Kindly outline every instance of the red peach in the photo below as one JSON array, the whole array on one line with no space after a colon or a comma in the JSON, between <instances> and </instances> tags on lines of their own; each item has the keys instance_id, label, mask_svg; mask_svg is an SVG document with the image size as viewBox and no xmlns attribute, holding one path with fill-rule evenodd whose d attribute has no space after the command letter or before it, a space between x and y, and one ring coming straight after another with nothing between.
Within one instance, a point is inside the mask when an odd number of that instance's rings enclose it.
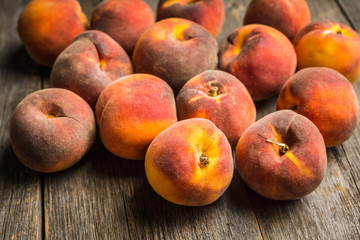
<instances>
[{"instance_id":1,"label":"red peach","mask_svg":"<svg viewBox=\"0 0 360 240\"><path fill-rule=\"evenodd\" d=\"M75 164L86 154L93 144L96 133L96 124L93 112L89 105L80 97L67 89L50 88L36 91L30 94L19 103L13 113L10 126L10 133L11 143L15 154L22 163L33 170L41 172L57 172L68 168Z\"/></svg>"},{"instance_id":2,"label":"red peach","mask_svg":"<svg viewBox=\"0 0 360 240\"><path fill-rule=\"evenodd\" d=\"M293 45L286 36L277 30L269 26L254 24L250 24L237 29L230 34L228 38L224 42L220 50L219 68L236 76L245 86L248 90L250 94L255 101L269 98L276 95L280 90L285 81L295 72L296 66L296 54Z\"/></svg>"},{"instance_id":3,"label":"red peach","mask_svg":"<svg viewBox=\"0 0 360 240\"><path fill-rule=\"evenodd\" d=\"M311 67L326 67L334 69L342 74L352 83L356 82L360 75L360 35L350 27L330 20L324 20L311 23L303 28L296 36L293 41L298 59L298 70L301 69Z\"/></svg>"},{"instance_id":4,"label":"red peach","mask_svg":"<svg viewBox=\"0 0 360 240\"><path fill-rule=\"evenodd\" d=\"M95 30L84 32L76 37L72 43L59 55L54 64L50 78L52 87L65 88L75 92L88 102L91 107L94 108L99 95L106 85L122 76L128 75L133 73L131 60L121 46L105 33Z\"/></svg>"},{"instance_id":5,"label":"red peach","mask_svg":"<svg viewBox=\"0 0 360 240\"><path fill-rule=\"evenodd\" d=\"M129 56L131 56L137 41L143 32L155 22L154 14L151 8L142 0L104 0L94 8L91 18L91 23L92 29L99 30L107 33L125 49Z\"/></svg>"},{"instance_id":6,"label":"red peach","mask_svg":"<svg viewBox=\"0 0 360 240\"><path fill-rule=\"evenodd\" d=\"M358 101L356 93L351 83L341 74L329 68L317 67L306 68L299 71L288 80L283 87L279 95L277 102L277 109L291 109L300 114L310 119L318 128L324 138L327 147L338 145L348 139L354 131L358 122Z\"/></svg>"},{"instance_id":7,"label":"red peach","mask_svg":"<svg viewBox=\"0 0 360 240\"><path fill-rule=\"evenodd\" d=\"M106 86L100 95L95 109L96 113L97 122L99 126L101 140L106 148L114 154L120 157L133 160L140 160L144 159L146 151L150 143L158 134L177 121L175 101L173 92L166 82L159 78L148 74L134 74L122 77Z\"/></svg>"},{"instance_id":8,"label":"red peach","mask_svg":"<svg viewBox=\"0 0 360 240\"><path fill-rule=\"evenodd\" d=\"M190 20L199 24L207 30L215 37L217 36L221 29L224 22L225 14L225 9L223 0L160 0L158 4L157 11L157 19L162 20L168 18L182 18Z\"/></svg>"},{"instance_id":9,"label":"red peach","mask_svg":"<svg viewBox=\"0 0 360 240\"><path fill-rule=\"evenodd\" d=\"M307 2L304 0L294 0L290 1L286 0L252 0L248 6L245 14L244 21L244 25L251 24L262 24L270 26L280 31L286 35L291 41L299 31L305 26L310 23L310 11Z\"/></svg>"},{"instance_id":10,"label":"red peach","mask_svg":"<svg viewBox=\"0 0 360 240\"><path fill-rule=\"evenodd\" d=\"M32 0L24 9L18 21L18 33L25 46L28 53L33 60L38 63L45 66L52 66L56 58L71 42L76 36L87 29L88 25L86 17L82 11L79 2L75 0Z\"/></svg>"},{"instance_id":11,"label":"red peach","mask_svg":"<svg viewBox=\"0 0 360 240\"><path fill-rule=\"evenodd\" d=\"M185 84L176 97L176 103L179 120L198 117L211 120L218 128L224 132L231 145L235 147L242 133L255 121L256 115L256 111L254 103L250 95L245 87L237 78L230 74L219 70L208 70L192 78Z\"/></svg>"},{"instance_id":12,"label":"red peach","mask_svg":"<svg viewBox=\"0 0 360 240\"><path fill-rule=\"evenodd\" d=\"M180 121L174 124L159 134L151 143L146 154L145 161L145 170L147 178L151 186L160 196L173 203L181 205L194 206L202 206L210 204L217 200L225 191L229 185L233 176L234 166L231 148L224 134L210 120L199 118L194 118Z\"/></svg>"},{"instance_id":13,"label":"red peach","mask_svg":"<svg viewBox=\"0 0 360 240\"><path fill-rule=\"evenodd\" d=\"M270 199L281 200L293 200L301 198L313 192L320 184L325 176L327 165L327 160L326 149L323 138L315 125L307 118L290 110L281 110L267 115L250 126L243 134L240 139L236 148L235 157L237 169L241 177L248 186L259 194Z\"/></svg>"},{"instance_id":14,"label":"red peach","mask_svg":"<svg viewBox=\"0 0 360 240\"><path fill-rule=\"evenodd\" d=\"M217 55L218 47L216 40L211 34L198 24L188 20L177 18L170 18L158 22L146 30L137 42L132 59L135 72L140 73L148 73L159 77L167 82L177 94L181 87L192 77L206 70L211 70L216 68L218 61Z\"/></svg>"}]
</instances>

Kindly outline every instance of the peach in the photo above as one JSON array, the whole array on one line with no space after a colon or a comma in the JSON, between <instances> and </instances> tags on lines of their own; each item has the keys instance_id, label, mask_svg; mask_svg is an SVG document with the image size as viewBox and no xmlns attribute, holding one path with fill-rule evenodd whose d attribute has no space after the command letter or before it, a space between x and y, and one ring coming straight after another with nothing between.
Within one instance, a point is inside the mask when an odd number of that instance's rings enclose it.
<instances>
[{"instance_id":1,"label":"peach","mask_svg":"<svg viewBox=\"0 0 360 240\"><path fill-rule=\"evenodd\" d=\"M58 56L53 66L50 77L52 87L65 88L70 90L76 93L89 103L90 107L94 108L97 100L102 90L111 82L123 76L128 75L133 73L132 62L122 47L107 34L96 30L90 31L86 31L76 37L72 43Z\"/></svg>"},{"instance_id":2,"label":"peach","mask_svg":"<svg viewBox=\"0 0 360 240\"><path fill-rule=\"evenodd\" d=\"M221 29L223 25L225 16L225 9L223 0L160 0L158 4L157 11L157 19L162 20L168 18L182 18L190 20L199 24L207 30L215 37L217 36Z\"/></svg>"},{"instance_id":3,"label":"peach","mask_svg":"<svg viewBox=\"0 0 360 240\"><path fill-rule=\"evenodd\" d=\"M208 70L192 78L185 84L176 97L176 103L178 116L179 120L191 118L205 118L211 120L226 136L232 146L235 147L242 133L255 121L256 115L256 111L254 103L250 95L245 87L237 78L230 74L219 70Z\"/></svg>"},{"instance_id":4,"label":"peach","mask_svg":"<svg viewBox=\"0 0 360 240\"><path fill-rule=\"evenodd\" d=\"M251 24L262 24L270 26L280 31L286 35L291 41L299 31L305 26L310 23L310 11L307 2L304 0L291 0L293 1L285 0L252 0L248 6L245 14L244 21L244 25Z\"/></svg>"},{"instance_id":5,"label":"peach","mask_svg":"<svg viewBox=\"0 0 360 240\"><path fill-rule=\"evenodd\" d=\"M325 141L326 146L329 147L342 143L350 137L356 128L358 121L358 100L353 86L343 75L331 69L322 67L314 67L300 70L287 81L280 92L277 102L277 109L290 109L310 119L319 129Z\"/></svg>"},{"instance_id":6,"label":"peach","mask_svg":"<svg viewBox=\"0 0 360 240\"><path fill-rule=\"evenodd\" d=\"M276 200L293 200L301 198L309 194L319 186L323 179L326 172L327 162L326 148L322 137L316 126L307 118L290 110L281 110L267 115L250 126L241 136L235 151L235 158L237 170L244 181L252 190L265 197Z\"/></svg>"},{"instance_id":7,"label":"peach","mask_svg":"<svg viewBox=\"0 0 360 240\"><path fill-rule=\"evenodd\" d=\"M324 20L311 23L303 28L296 36L293 41L297 56L298 62L298 70L309 67L326 67L331 68L341 73L352 83L356 82L360 75L360 35L348 26L343 24L328 20Z\"/></svg>"},{"instance_id":8,"label":"peach","mask_svg":"<svg viewBox=\"0 0 360 240\"><path fill-rule=\"evenodd\" d=\"M101 140L106 148L114 154L120 157L133 160L143 160L147 149L152 140L161 132L177 121L175 99L173 92L166 82L159 78L148 74L135 74L126 76L120 78L107 85L100 95L95 109L97 122L99 126Z\"/></svg>"},{"instance_id":9,"label":"peach","mask_svg":"<svg viewBox=\"0 0 360 240\"><path fill-rule=\"evenodd\" d=\"M96 124L94 114L89 105L80 97L74 93L65 89L50 88L33 92L22 100L15 109L12 116L10 126L10 137L13 150L15 154L22 163L33 170L41 172L57 172L69 168L80 160L84 156L94 143L96 132Z\"/></svg>"},{"instance_id":10,"label":"peach","mask_svg":"<svg viewBox=\"0 0 360 240\"><path fill-rule=\"evenodd\" d=\"M46 66L52 66L56 58L71 42L76 36L88 28L87 18L82 11L79 2L75 0L32 0L24 9L20 16L18 23L18 33L28 53L33 60L39 64Z\"/></svg>"},{"instance_id":11,"label":"peach","mask_svg":"<svg viewBox=\"0 0 360 240\"><path fill-rule=\"evenodd\" d=\"M167 82L177 94L181 87L192 77L206 70L211 70L216 68L218 61L217 55L218 49L217 42L213 36L201 26L191 21L178 18L170 18L158 22L146 30L139 39L132 56L134 71L138 73L148 73L159 77Z\"/></svg>"},{"instance_id":12,"label":"peach","mask_svg":"<svg viewBox=\"0 0 360 240\"><path fill-rule=\"evenodd\" d=\"M157 136L151 143L145 157L145 170L147 178L152 188L162 197L171 202L179 205L196 206L202 206L210 204L217 200L225 191L229 185L233 176L234 166L231 149L230 145L222 131L217 128L214 123L206 119L198 118L194 118L180 121L172 125Z\"/></svg>"},{"instance_id":13,"label":"peach","mask_svg":"<svg viewBox=\"0 0 360 240\"><path fill-rule=\"evenodd\" d=\"M122 46L128 54L130 56L131 56L138 39L147 28L154 24L155 20L154 14L151 8L142 0L106 0L99 3L93 10L91 18L91 25L92 29L103 31L108 34Z\"/></svg>"},{"instance_id":14,"label":"peach","mask_svg":"<svg viewBox=\"0 0 360 240\"><path fill-rule=\"evenodd\" d=\"M219 54L219 68L236 76L245 86L254 100L256 101L269 98L277 94L285 82L296 70L296 54L293 45L286 36L277 30L268 26L257 24L251 24L236 29L230 34L221 47Z\"/></svg>"}]
</instances>

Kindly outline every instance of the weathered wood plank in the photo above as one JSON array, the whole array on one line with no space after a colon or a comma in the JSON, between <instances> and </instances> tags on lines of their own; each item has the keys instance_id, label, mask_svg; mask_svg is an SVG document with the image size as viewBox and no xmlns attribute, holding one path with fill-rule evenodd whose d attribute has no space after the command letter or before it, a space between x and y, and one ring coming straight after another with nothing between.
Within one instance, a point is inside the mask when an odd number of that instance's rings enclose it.
<instances>
[{"instance_id":1,"label":"weathered wood plank","mask_svg":"<svg viewBox=\"0 0 360 240\"><path fill-rule=\"evenodd\" d=\"M358 31L360 31L360 1L352 0L337 0L338 3L341 8L351 24L351 26L357 30Z\"/></svg>"},{"instance_id":2,"label":"weathered wood plank","mask_svg":"<svg viewBox=\"0 0 360 240\"><path fill-rule=\"evenodd\" d=\"M17 20L22 9L27 1L23 0L16 0L12 1L0 1L0 91L0 102L1 106L0 111L0 239L40 239L42 231L42 221L41 208L42 204L40 176L20 163L16 157L11 147L9 133L10 119L13 111L18 103L29 93L41 87L41 80L39 72L39 68L28 56L17 35Z\"/></svg>"}]
</instances>

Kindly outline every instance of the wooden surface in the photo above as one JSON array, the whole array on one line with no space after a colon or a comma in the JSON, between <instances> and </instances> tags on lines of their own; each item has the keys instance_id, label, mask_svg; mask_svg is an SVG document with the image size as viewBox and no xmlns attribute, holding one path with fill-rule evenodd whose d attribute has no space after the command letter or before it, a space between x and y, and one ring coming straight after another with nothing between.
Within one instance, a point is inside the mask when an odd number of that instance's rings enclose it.
<instances>
[{"instance_id":1,"label":"wooden surface","mask_svg":"<svg viewBox=\"0 0 360 240\"><path fill-rule=\"evenodd\" d=\"M17 20L23 8L30 0L0 0L0 7L0 239L243 239L360 239L360 131L359 127L348 141L338 146L328 149L328 167L326 176L319 188L305 198L295 201L274 201L263 198L245 186L237 173L225 194L216 202L208 206L195 208L178 206L164 200L152 190L145 177L143 161L131 161L118 158L107 151L98 139L89 153L76 165L68 170L52 174L41 174L28 169L18 161L11 147L9 137L9 122L12 112L18 103L29 93L49 86L49 77L50 69L38 66L29 58L16 32ZM330 19L350 25L360 31L360 0L308 0L313 20ZM221 43L233 29L242 25L242 20L249 0L226 0L226 21L217 40ZM258 118L275 110L276 97L269 100L256 103ZM81 1L85 13L89 17L92 9L99 1ZM157 1L147 1L155 12ZM360 81L354 85L360 97Z\"/></svg>"}]
</instances>

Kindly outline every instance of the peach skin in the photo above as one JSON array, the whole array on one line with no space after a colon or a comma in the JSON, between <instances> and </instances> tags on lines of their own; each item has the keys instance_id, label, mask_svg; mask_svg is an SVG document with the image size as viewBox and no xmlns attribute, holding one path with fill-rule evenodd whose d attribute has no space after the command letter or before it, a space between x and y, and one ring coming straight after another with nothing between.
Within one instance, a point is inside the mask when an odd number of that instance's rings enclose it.
<instances>
[{"instance_id":1,"label":"peach skin","mask_svg":"<svg viewBox=\"0 0 360 240\"><path fill-rule=\"evenodd\" d=\"M123 47L129 56L131 56L137 41L143 32L149 27L154 24L155 20L154 14L151 8L147 4L147 3L141 0L104 0L97 5L93 10L91 18L91 25L92 29L103 31L108 34Z\"/></svg>"},{"instance_id":2,"label":"peach skin","mask_svg":"<svg viewBox=\"0 0 360 240\"><path fill-rule=\"evenodd\" d=\"M240 139L236 148L235 155L237 170L244 181L249 187L259 194L265 197L276 200L294 200L304 197L314 191L320 184L325 176L327 165L327 160L326 149L323 138L315 125L307 118L290 110L281 110L269 114L252 124L243 134Z\"/></svg>"},{"instance_id":3,"label":"peach skin","mask_svg":"<svg viewBox=\"0 0 360 240\"><path fill-rule=\"evenodd\" d=\"M10 126L10 137L12 146L15 154L22 163L33 170L47 173L60 171L69 168L80 160L86 154L93 144L96 136L96 124L94 114L89 105L80 97L69 90L56 88L49 88L36 91L24 98L17 106L12 115Z\"/></svg>"},{"instance_id":4,"label":"peach skin","mask_svg":"<svg viewBox=\"0 0 360 240\"><path fill-rule=\"evenodd\" d=\"M166 82L159 78L148 74L135 74L126 76L120 78L107 85L100 95L95 109L97 122L99 126L101 140L106 148L111 152L119 157L134 160L143 160L147 149L152 140L161 132L177 121L175 101L173 92Z\"/></svg>"},{"instance_id":5,"label":"peach skin","mask_svg":"<svg viewBox=\"0 0 360 240\"><path fill-rule=\"evenodd\" d=\"M334 69L342 74L352 83L356 82L360 75L360 35L348 26L329 20L324 20L311 23L303 28L296 36L293 41L297 56L298 62L298 70L309 67L326 67Z\"/></svg>"},{"instance_id":6,"label":"peach skin","mask_svg":"<svg viewBox=\"0 0 360 240\"><path fill-rule=\"evenodd\" d=\"M169 18L158 22L146 30L137 43L132 58L134 68L134 72L151 74L159 77L167 82L172 88L176 95L182 86L192 77L206 70L211 70L216 68L218 61L217 55L218 49L217 41L210 33L198 24L185 19L175 18Z\"/></svg>"},{"instance_id":7,"label":"peach skin","mask_svg":"<svg viewBox=\"0 0 360 240\"><path fill-rule=\"evenodd\" d=\"M283 87L279 95L277 102L277 109L290 109L310 119L319 129L325 141L327 147L338 145L348 139L354 131L358 122L358 101L356 93L352 85L344 76L332 69L321 67L304 68L299 71L288 80Z\"/></svg>"},{"instance_id":8,"label":"peach skin","mask_svg":"<svg viewBox=\"0 0 360 240\"><path fill-rule=\"evenodd\" d=\"M230 74L219 70L208 70L194 77L187 82L180 91L176 98L177 111L179 120L198 117L211 120L227 137L232 147L235 147L242 133L255 121L256 115L256 111L254 103L250 95L245 87L237 78Z\"/></svg>"},{"instance_id":9,"label":"peach skin","mask_svg":"<svg viewBox=\"0 0 360 240\"><path fill-rule=\"evenodd\" d=\"M225 9L223 0L160 0L158 4L157 11L157 20L162 20L168 18L182 18L190 20L199 24L207 30L215 37L217 36L221 29L223 25L225 16Z\"/></svg>"},{"instance_id":10,"label":"peach skin","mask_svg":"<svg viewBox=\"0 0 360 240\"><path fill-rule=\"evenodd\" d=\"M87 18L82 11L79 2L75 0L32 0L25 8L21 14L18 23L18 33L28 53L33 60L39 64L51 67L57 57L71 42L76 36L88 28Z\"/></svg>"},{"instance_id":11,"label":"peach skin","mask_svg":"<svg viewBox=\"0 0 360 240\"><path fill-rule=\"evenodd\" d=\"M234 168L231 147L224 134L210 120L199 118L193 118L177 122L161 133L153 140L149 147L145 157L145 170L148 181L154 190L162 197L171 202L179 205L194 206L202 206L210 204L217 200L225 191L232 180Z\"/></svg>"},{"instance_id":12,"label":"peach skin","mask_svg":"<svg viewBox=\"0 0 360 240\"><path fill-rule=\"evenodd\" d=\"M296 66L296 54L293 45L285 35L279 31L271 27L258 24L250 24L234 30L224 42L220 48L219 57L219 69L228 72L238 78L245 86L248 90L254 101L263 100L276 95L280 90L285 81L295 72Z\"/></svg>"},{"instance_id":13,"label":"peach skin","mask_svg":"<svg viewBox=\"0 0 360 240\"><path fill-rule=\"evenodd\" d=\"M94 109L97 100L102 90L111 82L123 76L128 75L133 73L131 60L121 46L108 35L106 33L94 30L84 32L77 36L74 40L57 58L52 69L50 77L52 87L65 88L70 90L76 93L89 103L88 104Z\"/></svg>"},{"instance_id":14,"label":"peach skin","mask_svg":"<svg viewBox=\"0 0 360 240\"><path fill-rule=\"evenodd\" d=\"M262 24L270 26L280 31L286 35L291 41L299 31L305 26L310 23L310 11L307 2L304 0L291 0L293 1L285 0L252 0L248 6L245 14L244 21L244 25L253 24Z\"/></svg>"}]
</instances>

